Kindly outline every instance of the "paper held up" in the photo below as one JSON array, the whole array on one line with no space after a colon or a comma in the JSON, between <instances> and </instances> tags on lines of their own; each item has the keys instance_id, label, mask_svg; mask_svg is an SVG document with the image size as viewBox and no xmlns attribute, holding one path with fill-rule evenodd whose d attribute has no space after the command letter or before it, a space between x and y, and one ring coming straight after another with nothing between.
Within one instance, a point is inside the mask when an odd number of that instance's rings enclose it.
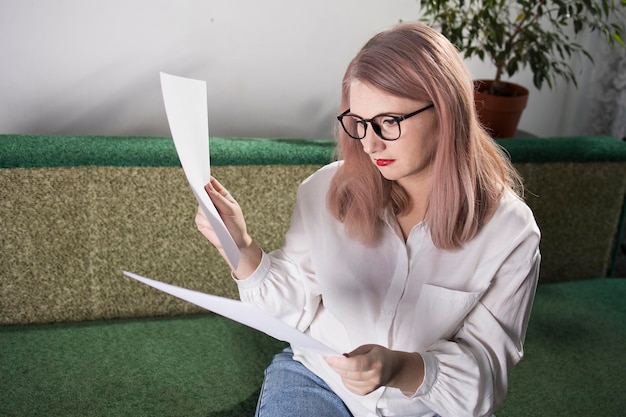
<instances>
[{"instance_id":1,"label":"paper held up","mask_svg":"<svg viewBox=\"0 0 626 417\"><path fill-rule=\"evenodd\" d=\"M203 186L210 181L210 161L208 116L206 86L206 82L172 75L164 73L160 73L162 92L168 121L177 153L187 179L195 197L219 239L231 267L235 270L240 260L241 254L215 207L205 191Z\"/></svg>"},{"instance_id":2,"label":"paper held up","mask_svg":"<svg viewBox=\"0 0 626 417\"><path fill-rule=\"evenodd\" d=\"M294 328L254 306L237 300L215 296L165 283L140 276L131 272L123 271L124 275L131 278L208 310L265 333L272 337L289 343L294 346L321 354L325 356L338 356L340 353Z\"/></svg>"}]
</instances>

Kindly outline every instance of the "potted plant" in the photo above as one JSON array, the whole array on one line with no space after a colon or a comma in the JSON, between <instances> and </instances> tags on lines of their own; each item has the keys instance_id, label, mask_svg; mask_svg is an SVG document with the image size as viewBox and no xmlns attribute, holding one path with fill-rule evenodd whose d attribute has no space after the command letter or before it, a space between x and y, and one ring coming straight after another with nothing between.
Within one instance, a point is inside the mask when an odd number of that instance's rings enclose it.
<instances>
[{"instance_id":1,"label":"potted plant","mask_svg":"<svg viewBox=\"0 0 626 417\"><path fill-rule=\"evenodd\" d=\"M513 137L528 96L528 89L502 80L505 73L509 78L524 68L530 68L536 89L540 89L546 84L552 89L557 79L562 79L577 86L576 75L572 68L572 57L583 56L593 61L592 57L577 40L577 35L586 30L599 32L609 43L624 46L623 34L626 11L626 0L421 0L422 20L439 29L463 53L465 58L477 57L483 60L488 59L495 65L495 76L493 80L476 80L476 105L482 122L490 129L495 137ZM509 100L514 101L518 114L503 107ZM498 111L495 120L490 120L487 113L492 108ZM513 127L502 125L505 120L513 123ZM496 104L489 104L492 97Z\"/></svg>"}]
</instances>

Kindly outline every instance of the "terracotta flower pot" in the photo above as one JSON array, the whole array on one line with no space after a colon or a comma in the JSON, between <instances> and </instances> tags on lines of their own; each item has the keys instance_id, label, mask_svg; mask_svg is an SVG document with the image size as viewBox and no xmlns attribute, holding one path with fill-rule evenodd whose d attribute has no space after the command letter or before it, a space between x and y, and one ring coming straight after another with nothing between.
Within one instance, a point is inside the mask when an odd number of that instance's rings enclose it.
<instances>
[{"instance_id":1,"label":"terracotta flower pot","mask_svg":"<svg viewBox=\"0 0 626 417\"><path fill-rule=\"evenodd\" d=\"M511 95L507 96L492 95L484 92L489 90L493 83L493 80L477 80L474 82L475 88L475 103L479 118L481 122L495 138L511 138L515 136L518 124L522 113L526 106L528 99L528 90L520 85L509 83L503 83L506 89L510 91Z\"/></svg>"}]
</instances>

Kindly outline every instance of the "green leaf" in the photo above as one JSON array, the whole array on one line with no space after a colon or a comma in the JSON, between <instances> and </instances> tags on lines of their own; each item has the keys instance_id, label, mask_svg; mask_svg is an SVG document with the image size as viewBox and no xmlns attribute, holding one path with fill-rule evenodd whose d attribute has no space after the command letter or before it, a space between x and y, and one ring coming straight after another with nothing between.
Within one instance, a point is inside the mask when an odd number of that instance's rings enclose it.
<instances>
[{"instance_id":1,"label":"green leaf","mask_svg":"<svg viewBox=\"0 0 626 417\"><path fill-rule=\"evenodd\" d=\"M583 25L581 21L577 19L575 19L574 22L574 32L577 33L581 31L583 27Z\"/></svg>"},{"instance_id":2,"label":"green leaf","mask_svg":"<svg viewBox=\"0 0 626 417\"><path fill-rule=\"evenodd\" d=\"M583 56L591 59L591 55L576 41L576 34L587 31L598 31L608 44L625 47L626 0L419 0L422 17L438 28L468 58L477 57L483 60L488 59L511 76L523 68L529 68L533 75L533 83L539 87L546 85L551 88L559 78L576 84L576 75L571 69L572 58Z\"/></svg>"}]
</instances>

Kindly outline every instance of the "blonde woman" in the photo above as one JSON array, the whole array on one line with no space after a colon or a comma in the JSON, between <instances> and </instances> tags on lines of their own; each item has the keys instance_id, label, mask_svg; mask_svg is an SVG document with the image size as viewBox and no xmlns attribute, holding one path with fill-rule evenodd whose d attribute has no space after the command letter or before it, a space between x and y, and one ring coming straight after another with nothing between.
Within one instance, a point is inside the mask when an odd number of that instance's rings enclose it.
<instances>
[{"instance_id":1,"label":"blonde woman","mask_svg":"<svg viewBox=\"0 0 626 417\"><path fill-rule=\"evenodd\" d=\"M507 373L522 359L524 338L538 277L540 233L531 212L521 198L521 182L505 155L480 125L474 109L472 78L457 51L440 33L420 23L402 23L373 37L349 64L343 80L341 113L338 117L338 147L341 160L325 166L301 184L284 248L265 254L249 236L240 206L215 178L205 187L244 256L234 274L242 300L257 306L345 354L340 357L325 357L293 347L276 355L266 372L256 416L490 416L503 402L507 389ZM219 249L219 243L201 210L195 218L199 230Z\"/></svg>"}]
</instances>

